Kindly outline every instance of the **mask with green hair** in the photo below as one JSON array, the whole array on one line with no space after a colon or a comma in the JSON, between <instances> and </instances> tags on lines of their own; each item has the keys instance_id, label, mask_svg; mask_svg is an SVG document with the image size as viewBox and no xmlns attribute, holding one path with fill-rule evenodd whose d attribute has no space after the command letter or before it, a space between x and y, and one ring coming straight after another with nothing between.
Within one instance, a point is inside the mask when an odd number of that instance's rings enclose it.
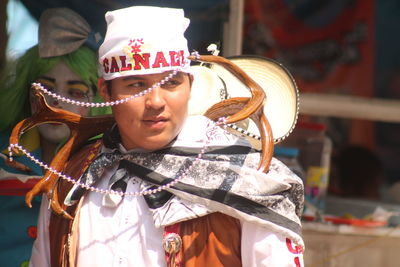
<instances>
[{"instance_id":1,"label":"mask with green hair","mask_svg":"<svg viewBox=\"0 0 400 267\"><path fill-rule=\"evenodd\" d=\"M34 46L25 53L17 62L16 67L12 75L8 75L4 74L1 80L1 85L6 86L0 89L0 113L2 117L0 121L0 131L3 131L14 126L19 121L31 115L31 110L29 100L29 92L31 84L39 77L45 74L55 66L61 60L95 92L95 96L93 102L102 102L101 98L98 94L96 88L98 78L96 54L91 49L84 46L69 54L55 57L43 58L39 57L38 46ZM92 108L89 115L97 115L106 114L111 112L109 108Z\"/></svg>"}]
</instances>

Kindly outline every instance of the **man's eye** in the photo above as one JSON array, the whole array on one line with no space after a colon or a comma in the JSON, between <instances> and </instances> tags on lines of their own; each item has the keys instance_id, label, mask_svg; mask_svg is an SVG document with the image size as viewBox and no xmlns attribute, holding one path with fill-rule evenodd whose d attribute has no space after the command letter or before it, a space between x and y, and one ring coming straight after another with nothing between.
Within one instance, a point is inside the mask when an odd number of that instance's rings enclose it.
<instances>
[{"instance_id":1,"label":"man's eye","mask_svg":"<svg viewBox=\"0 0 400 267\"><path fill-rule=\"evenodd\" d=\"M164 88L173 88L181 84L182 83L178 80L172 79L167 81L161 86Z\"/></svg>"},{"instance_id":2,"label":"man's eye","mask_svg":"<svg viewBox=\"0 0 400 267\"><path fill-rule=\"evenodd\" d=\"M128 87L138 88L142 88L146 86L147 85L143 82L137 81L138 82L133 82L128 84Z\"/></svg>"}]
</instances>

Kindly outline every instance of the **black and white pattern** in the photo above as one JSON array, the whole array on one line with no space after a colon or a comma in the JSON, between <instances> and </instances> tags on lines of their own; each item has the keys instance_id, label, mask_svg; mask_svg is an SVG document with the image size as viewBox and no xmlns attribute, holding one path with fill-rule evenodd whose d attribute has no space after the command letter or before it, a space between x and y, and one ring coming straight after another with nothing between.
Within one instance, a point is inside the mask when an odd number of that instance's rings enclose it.
<instances>
[{"instance_id":1,"label":"black and white pattern","mask_svg":"<svg viewBox=\"0 0 400 267\"><path fill-rule=\"evenodd\" d=\"M141 186L143 190L150 187L164 185L175 179L191 165L190 171L176 184L164 191L145 197L152 212L156 226L166 226L177 222L194 218L213 212L222 212L239 219L249 221L269 227L273 231L278 231L295 240L297 244L302 245L300 216L303 208L303 185L301 179L289 170L283 163L273 158L268 173L263 173L256 170L260 159L260 153L252 149L247 142L228 133L203 117L188 119L183 130L176 140L169 146L161 150L151 152L136 150L127 152L119 148L116 129L105 136L105 145L101 153L79 180L92 185L101 178L102 170L114 164L119 164L118 170L124 169L123 176L136 177L142 180ZM76 188L69 193L72 198L67 201L77 200L82 193L80 189ZM197 155L203 147L204 141L208 142L207 150L200 160L196 160Z\"/></svg>"}]
</instances>

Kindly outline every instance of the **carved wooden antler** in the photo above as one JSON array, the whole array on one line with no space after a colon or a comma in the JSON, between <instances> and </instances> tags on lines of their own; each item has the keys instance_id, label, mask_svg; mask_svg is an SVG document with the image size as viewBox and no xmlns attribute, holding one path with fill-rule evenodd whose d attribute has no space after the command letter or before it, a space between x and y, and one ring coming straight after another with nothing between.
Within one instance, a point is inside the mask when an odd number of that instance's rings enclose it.
<instances>
[{"instance_id":1,"label":"carved wooden antler","mask_svg":"<svg viewBox=\"0 0 400 267\"><path fill-rule=\"evenodd\" d=\"M263 106L265 98L265 94L261 87L255 82L242 70L232 62L222 57L216 56L199 56L197 57L189 57L190 60L219 64L226 68L248 87L251 93L251 97L240 97L228 99L214 105L204 114L211 119L215 120L221 117L227 117L227 123L234 123L249 117L254 120L261 134L262 148L262 158L258 169L264 172L267 171L272 157L273 143L272 131L268 121L263 112ZM92 117L82 117L74 113L64 110L55 108L48 106L41 92L34 86L34 93L38 100L38 111L32 117L25 119L17 124L13 130L10 139L10 144L17 144L20 137L23 133L37 125L50 122L57 123L63 123L67 125L71 132L71 137L55 156L50 165L53 170L61 171L72 153L82 146L89 138L104 132L108 128L115 122L112 115ZM58 200L58 196L56 184L58 180L57 175L47 171L43 177L26 196L26 203L31 208L31 201L34 196L42 192L48 194L52 193L51 202L51 206L53 211L58 214L62 214L66 218L72 218L61 206Z\"/></svg>"},{"instance_id":2,"label":"carved wooden antler","mask_svg":"<svg viewBox=\"0 0 400 267\"><path fill-rule=\"evenodd\" d=\"M264 113L264 107L265 95L264 90L239 67L229 60L218 56L208 56L190 56L189 59L195 61L218 64L224 67L239 79L248 88L251 93L251 97L238 97L227 99L216 104L209 108L204 115L213 120L215 120L221 117L227 116L227 123L234 123L250 117L255 122L261 135L262 149L261 160L258 168L260 171L267 172L269 167L273 152L273 146L274 142L271 127Z\"/></svg>"},{"instance_id":3,"label":"carved wooden antler","mask_svg":"<svg viewBox=\"0 0 400 267\"><path fill-rule=\"evenodd\" d=\"M69 111L48 106L41 92L33 85L33 92L38 101L38 111L30 117L19 122L14 128L10 137L10 144L17 144L20 137L23 133L37 125L50 122L59 123L64 123L69 127L71 134L69 139L54 157L50 165L52 169L59 171L63 170L64 164L69 158L70 154L74 152L86 142L89 138L104 132L107 128L111 127L114 122L113 116L82 117ZM31 208L31 201L34 196L40 193L50 193L58 179L57 175L47 171L43 177L26 195L26 204ZM54 211L59 214L65 213L58 202L57 194L57 190L54 190L53 193L51 205ZM17 149L13 148L15 153Z\"/></svg>"}]
</instances>

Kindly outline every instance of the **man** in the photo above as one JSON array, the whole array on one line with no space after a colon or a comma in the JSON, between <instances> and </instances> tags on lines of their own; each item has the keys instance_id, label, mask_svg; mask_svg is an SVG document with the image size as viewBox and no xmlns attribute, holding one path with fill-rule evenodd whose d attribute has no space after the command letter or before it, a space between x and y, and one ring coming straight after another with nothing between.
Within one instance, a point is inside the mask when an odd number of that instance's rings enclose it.
<instances>
[{"instance_id":1,"label":"man","mask_svg":"<svg viewBox=\"0 0 400 267\"><path fill-rule=\"evenodd\" d=\"M302 245L299 216L302 206L302 182L282 164L273 158L268 175L256 170L260 156L246 141L229 134L210 120L201 116L187 117L188 104L193 77L190 73L187 44L184 33L190 21L183 14L183 10L153 7L131 7L106 13L108 27L105 39L99 51L102 77L99 81L100 92L113 109L116 125L105 134L103 140L79 152L67 165L65 172L72 177L80 177L71 189L67 181L61 181L58 186L64 194L58 196L73 217L71 221L49 213L45 201L42 206L38 237L32 252L31 266L302 266ZM89 164L85 164L92 155L97 157Z\"/></svg>"}]
</instances>

